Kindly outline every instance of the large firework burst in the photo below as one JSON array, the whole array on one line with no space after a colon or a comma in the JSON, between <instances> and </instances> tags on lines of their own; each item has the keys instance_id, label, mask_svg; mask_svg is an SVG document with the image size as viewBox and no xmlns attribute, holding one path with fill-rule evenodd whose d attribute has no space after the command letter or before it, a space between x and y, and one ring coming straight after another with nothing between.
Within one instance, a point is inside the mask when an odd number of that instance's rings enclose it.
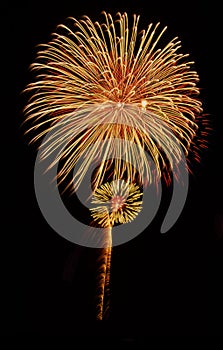
<instances>
[{"instance_id":1,"label":"large firework burst","mask_svg":"<svg viewBox=\"0 0 223 350\"><path fill-rule=\"evenodd\" d=\"M159 24L151 24L138 35L139 16L134 15L132 29L129 29L127 13L118 14L115 22L110 14L104 13L105 22L101 23L93 23L90 18L86 17L79 21L70 17L71 26L59 25L57 32L52 35L52 39L48 44L42 45L31 68L36 74L36 81L28 85L25 91L31 93L30 100L25 109L27 120L33 123L28 131L35 131L34 142L51 131L51 135L43 146L43 158L47 156L58 149L65 140L69 147L65 147L62 153L58 152L52 165L56 164L61 157L65 159L64 164L58 175L58 180L62 182L81 156L84 160L81 169L74 177L76 187L80 184L92 160L96 159L101 155L101 150L93 146L96 141L108 140L107 147L102 158L102 162L107 158L114 159L114 173L117 179L121 178L120 173L124 169L120 165L120 155L124 153L128 155L129 162L134 159L143 181L151 182L153 178L150 172L150 167L142 150L147 149L156 165L159 177L164 170L170 171L181 159L183 151L186 155L196 132L197 126L196 118L202 113L201 103L198 99L199 90L196 86L198 79L197 72L191 69L192 62L187 59L189 55L180 53L180 42L176 37L162 48L158 48L159 40L167 28L158 31ZM100 168L96 180L97 187L104 181L104 169ZM131 167L126 167L130 184L135 179ZM116 138L132 141L127 145L123 143L115 143ZM135 148L136 143L139 147Z\"/></svg>"}]
</instances>

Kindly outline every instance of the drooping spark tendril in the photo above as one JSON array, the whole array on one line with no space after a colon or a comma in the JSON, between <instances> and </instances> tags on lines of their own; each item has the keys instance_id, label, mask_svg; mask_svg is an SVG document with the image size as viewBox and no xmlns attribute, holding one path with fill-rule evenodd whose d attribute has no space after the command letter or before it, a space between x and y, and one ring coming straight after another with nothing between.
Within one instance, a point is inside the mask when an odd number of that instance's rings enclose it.
<instances>
[{"instance_id":1,"label":"drooping spark tendril","mask_svg":"<svg viewBox=\"0 0 223 350\"><path fill-rule=\"evenodd\" d=\"M181 161L182 152L187 156L197 132L199 119L202 112L202 105L198 98L199 92L197 85L199 78L197 72L191 68L194 62L188 60L188 55L180 53L181 44L177 37L173 39L161 48L158 46L167 27L158 32L159 24L149 24L147 29L138 34L139 16L134 15L131 29L127 14L118 14L115 22L111 15L104 12L104 23L94 23L87 16L79 21L70 17L71 25L59 25L50 42L41 46L35 62L30 67L36 75L36 81L29 84L25 90L31 97L25 109L26 121L32 123L28 131L36 133L31 141L36 142L47 134L50 136L41 145L43 159L55 153L55 157L50 167L56 166L62 158L64 163L57 175L58 184L65 181L69 173L73 170L79 159L83 159L82 164L67 187L73 186L77 189L84 177L91 163L100 158L101 163L94 178L94 187L93 202L98 206L91 211L93 219L101 225L107 233L104 239L111 239L111 227L118 222L124 224L134 219L141 207L140 190L135 184L136 168L139 173L141 185L145 185L157 180L151 170L150 164L143 150L148 151L156 167L159 179L165 172L165 178L169 183L172 169ZM103 305L105 286L109 284L106 278L110 273L111 245L102 259L101 289L98 316L100 320L103 316ZM106 173L110 168L104 166L106 159L110 159L114 170L111 181L119 181L126 174L127 182L120 188L107 182ZM103 150L97 145L107 141ZM122 154L126 154L126 162L121 162ZM62 144L67 145L61 151ZM193 156L197 160L197 153ZM129 142L116 142L121 140Z\"/></svg>"}]
</instances>

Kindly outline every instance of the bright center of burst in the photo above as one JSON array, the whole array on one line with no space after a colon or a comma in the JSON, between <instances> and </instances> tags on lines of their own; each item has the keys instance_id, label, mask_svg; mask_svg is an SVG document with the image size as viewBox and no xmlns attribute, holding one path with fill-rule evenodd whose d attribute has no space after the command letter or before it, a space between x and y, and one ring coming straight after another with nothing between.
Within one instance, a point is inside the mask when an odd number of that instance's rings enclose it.
<instances>
[{"instance_id":1,"label":"bright center of burst","mask_svg":"<svg viewBox=\"0 0 223 350\"><path fill-rule=\"evenodd\" d=\"M124 206L125 202L125 198L122 196L117 195L115 196L111 199L111 205L112 211L117 211Z\"/></svg>"},{"instance_id":2,"label":"bright center of burst","mask_svg":"<svg viewBox=\"0 0 223 350\"><path fill-rule=\"evenodd\" d=\"M146 100L142 100L141 103L142 107L145 108L147 104L147 101Z\"/></svg>"},{"instance_id":3,"label":"bright center of burst","mask_svg":"<svg viewBox=\"0 0 223 350\"><path fill-rule=\"evenodd\" d=\"M120 108L124 106L124 103L123 102L119 102L115 105L119 108Z\"/></svg>"}]
</instances>

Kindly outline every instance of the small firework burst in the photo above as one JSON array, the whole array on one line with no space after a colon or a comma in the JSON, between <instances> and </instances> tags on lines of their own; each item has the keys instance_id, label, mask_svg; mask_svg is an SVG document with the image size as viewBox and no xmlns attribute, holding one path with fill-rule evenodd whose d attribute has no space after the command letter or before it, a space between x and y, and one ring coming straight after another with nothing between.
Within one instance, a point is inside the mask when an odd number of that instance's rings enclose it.
<instances>
[{"instance_id":1,"label":"small firework burst","mask_svg":"<svg viewBox=\"0 0 223 350\"><path fill-rule=\"evenodd\" d=\"M92 200L92 204L97 204L98 206L91 209L91 214L95 222L104 227L112 227L116 224L124 224L130 222L135 219L135 218L142 209L142 193L139 186L135 184L129 184L122 180L118 180L103 184L95 190Z\"/></svg>"}]
</instances>

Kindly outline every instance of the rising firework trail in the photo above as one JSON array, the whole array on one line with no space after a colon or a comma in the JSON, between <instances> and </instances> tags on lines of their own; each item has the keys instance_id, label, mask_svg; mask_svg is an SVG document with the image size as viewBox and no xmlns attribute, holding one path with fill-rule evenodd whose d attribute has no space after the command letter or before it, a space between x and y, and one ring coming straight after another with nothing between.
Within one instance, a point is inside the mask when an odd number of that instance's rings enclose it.
<instances>
[{"instance_id":1,"label":"rising firework trail","mask_svg":"<svg viewBox=\"0 0 223 350\"><path fill-rule=\"evenodd\" d=\"M138 32L139 16L134 15L131 27L126 13L122 14L118 13L115 21L111 15L104 12L104 21L94 23L86 16L79 20L68 18L69 25L59 25L50 42L40 46L35 62L30 66L36 77L25 89L29 96L29 100L24 110L26 121L29 125L27 131L33 135L32 143L44 139L40 147L42 160L56 154L48 169L56 166L62 159L62 165L57 174L57 182L60 184L65 182L80 158L84 160L66 187L69 191L77 190L85 177L91 163L100 159L100 165L94 175L92 187L92 203L97 206L91 210L92 220L102 227L107 244L106 251L102 258L98 314L98 319L102 319L104 310L104 294L109 281L111 252L112 241L111 236L112 227L116 224L125 224L133 220L143 204L139 187L149 185L157 181L163 176L168 185L171 181L173 175L179 179L177 170L183 156L187 157L189 151L193 150L194 158L199 159L194 141L202 115L202 105L199 99L198 74L192 67L194 63L188 59L188 54L180 53L181 44L177 37L159 47L166 28L160 29L160 24L149 24L146 30ZM151 163L145 155L146 150L156 167L156 176L151 169ZM106 141L106 148L96 146ZM126 161L122 161L123 153ZM203 147L202 142L198 144Z\"/></svg>"}]
</instances>

